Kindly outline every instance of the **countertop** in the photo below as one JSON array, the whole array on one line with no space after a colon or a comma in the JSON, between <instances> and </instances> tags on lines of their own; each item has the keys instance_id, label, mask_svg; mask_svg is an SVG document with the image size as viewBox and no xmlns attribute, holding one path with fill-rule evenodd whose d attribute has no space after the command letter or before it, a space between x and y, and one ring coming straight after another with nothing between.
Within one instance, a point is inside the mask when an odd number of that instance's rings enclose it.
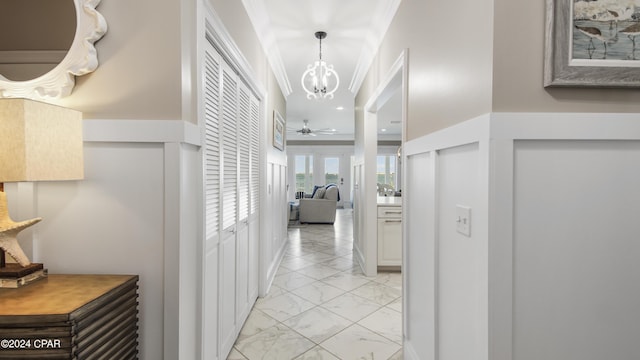
<instances>
[{"instance_id":1,"label":"countertop","mask_svg":"<svg viewBox=\"0 0 640 360\"><path fill-rule=\"evenodd\" d=\"M377 199L377 205L380 206L402 206L402 197L386 197L378 196Z\"/></svg>"}]
</instances>

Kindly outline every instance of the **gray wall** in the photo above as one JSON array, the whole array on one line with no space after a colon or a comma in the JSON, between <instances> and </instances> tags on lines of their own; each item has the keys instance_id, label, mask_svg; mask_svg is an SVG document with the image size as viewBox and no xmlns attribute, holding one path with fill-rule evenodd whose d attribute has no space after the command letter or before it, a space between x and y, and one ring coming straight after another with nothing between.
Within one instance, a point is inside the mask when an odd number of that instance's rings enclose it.
<instances>
[{"instance_id":1,"label":"gray wall","mask_svg":"<svg viewBox=\"0 0 640 360\"><path fill-rule=\"evenodd\" d=\"M377 85L404 49L409 48L409 87L407 138L412 139L491 111L492 61L492 41L493 1L487 0L455 2L444 0L428 1L414 0L404 0L400 4L398 11L382 43L378 54L356 99L356 111L364 105Z\"/></svg>"},{"instance_id":2,"label":"gray wall","mask_svg":"<svg viewBox=\"0 0 640 360\"><path fill-rule=\"evenodd\" d=\"M116 1L102 1L96 9L105 17L109 28L104 37L96 43L100 65L95 72L76 79L76 86L72 95L57 102L83 112L85 119L137 119L174 120L181 119L181 44L180 1L176 0L164 1L139 0L130 2Z\"/></svg>"},{"instance_id":3,"label":"gray wall","mask_svg":"<svg viewBox=\"0 0 640 360\"><path fill-rule=\"evenodd\" d=\"M582 89L578 88L568 89L543 89L543 74L545 19L545 1L509 0L494 0L495 6L494 43L493 112L623 112L627 113L640 112L640 90L622 89Z\"/></svg>"},{"instance_id":4,"label":"gray wall","mask_svg":"<svg viewBox=\"0 0 640 360\"><path fill-rule=\"evenodd\" d=\"M364 105L377 85L404 48L409 48L409 85L407 139L411 140L489 112L640 112L640 90L579 88L565 89L544 89L543 84L545 1L491 0L452 2L444 0L427 1L403 0L356 99L356 112Z\"/></svg>"}]
</instances>

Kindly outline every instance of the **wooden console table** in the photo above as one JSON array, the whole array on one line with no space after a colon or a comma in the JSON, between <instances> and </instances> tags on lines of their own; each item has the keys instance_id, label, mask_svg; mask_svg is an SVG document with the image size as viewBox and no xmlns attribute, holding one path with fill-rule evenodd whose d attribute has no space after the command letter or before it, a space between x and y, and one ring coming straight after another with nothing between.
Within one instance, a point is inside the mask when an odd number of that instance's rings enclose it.
<instances>
[{"instance_id":1,"label":"wooden console table","mask_svg":"<svg viewBox=\"0 0 640 360\"><path fill-rule=\"evenodd\" d=\"M17 289L0 289L0 359L138 359L138 309L137 276L127 275L50 275L46 278Z\"/></svg>"}]
</instances>

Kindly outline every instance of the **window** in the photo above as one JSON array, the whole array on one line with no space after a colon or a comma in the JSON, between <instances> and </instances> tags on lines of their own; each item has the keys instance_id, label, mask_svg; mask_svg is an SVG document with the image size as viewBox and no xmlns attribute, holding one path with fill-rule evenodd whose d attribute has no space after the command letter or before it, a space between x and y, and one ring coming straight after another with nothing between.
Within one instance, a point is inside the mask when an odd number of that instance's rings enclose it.
<instances>
[{"instance_id":1,"label":"window","mask_svg":"<svg viewBox=\"0 0 640 360\"><path fill-rule=\"evenodd\" d=\"M377 182L381 184L386 184L392 186L395 190L396 186L396 155L381 155L377 157Z\"/></svg>"},{"instance_id":2,"label":"window","mask_svg":"<svg viewBox=\"0 0 640 360\"><path fill-rule=\"evenodd\" d=\"M325 164L324 168L325 174L325 184L338 184L339 178L339 157L326 157L325 160Z\"/></svg>"},{"instance_id":3,"label":"window","mask_svg":"<svg viewBox=\"0 0 640 360\"><path fill-rule=\"evenodd\" d=\"M295 180L296 192L302 191L306 193L311 193L313 189L313 155L295 155Z\"/></svg>"}]
</instances>

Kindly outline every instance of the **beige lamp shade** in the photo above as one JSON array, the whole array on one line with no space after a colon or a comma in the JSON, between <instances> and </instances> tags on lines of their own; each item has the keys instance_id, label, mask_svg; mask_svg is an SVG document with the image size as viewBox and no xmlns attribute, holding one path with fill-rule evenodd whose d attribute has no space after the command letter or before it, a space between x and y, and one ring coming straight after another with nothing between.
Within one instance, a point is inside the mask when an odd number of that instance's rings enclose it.
<instances>
[{"instance_id":1,"label":"beige lamp shade","mask_svg":"<svg viewBox=\"0 0 640 360\"><path fill-rule=\"evenodd\" d=\"M81 112L41 102L25 99L0 99L0 182L67 180L78 180L84 177L83 161L82 116Z\"/></svg>"}]
</instances>

